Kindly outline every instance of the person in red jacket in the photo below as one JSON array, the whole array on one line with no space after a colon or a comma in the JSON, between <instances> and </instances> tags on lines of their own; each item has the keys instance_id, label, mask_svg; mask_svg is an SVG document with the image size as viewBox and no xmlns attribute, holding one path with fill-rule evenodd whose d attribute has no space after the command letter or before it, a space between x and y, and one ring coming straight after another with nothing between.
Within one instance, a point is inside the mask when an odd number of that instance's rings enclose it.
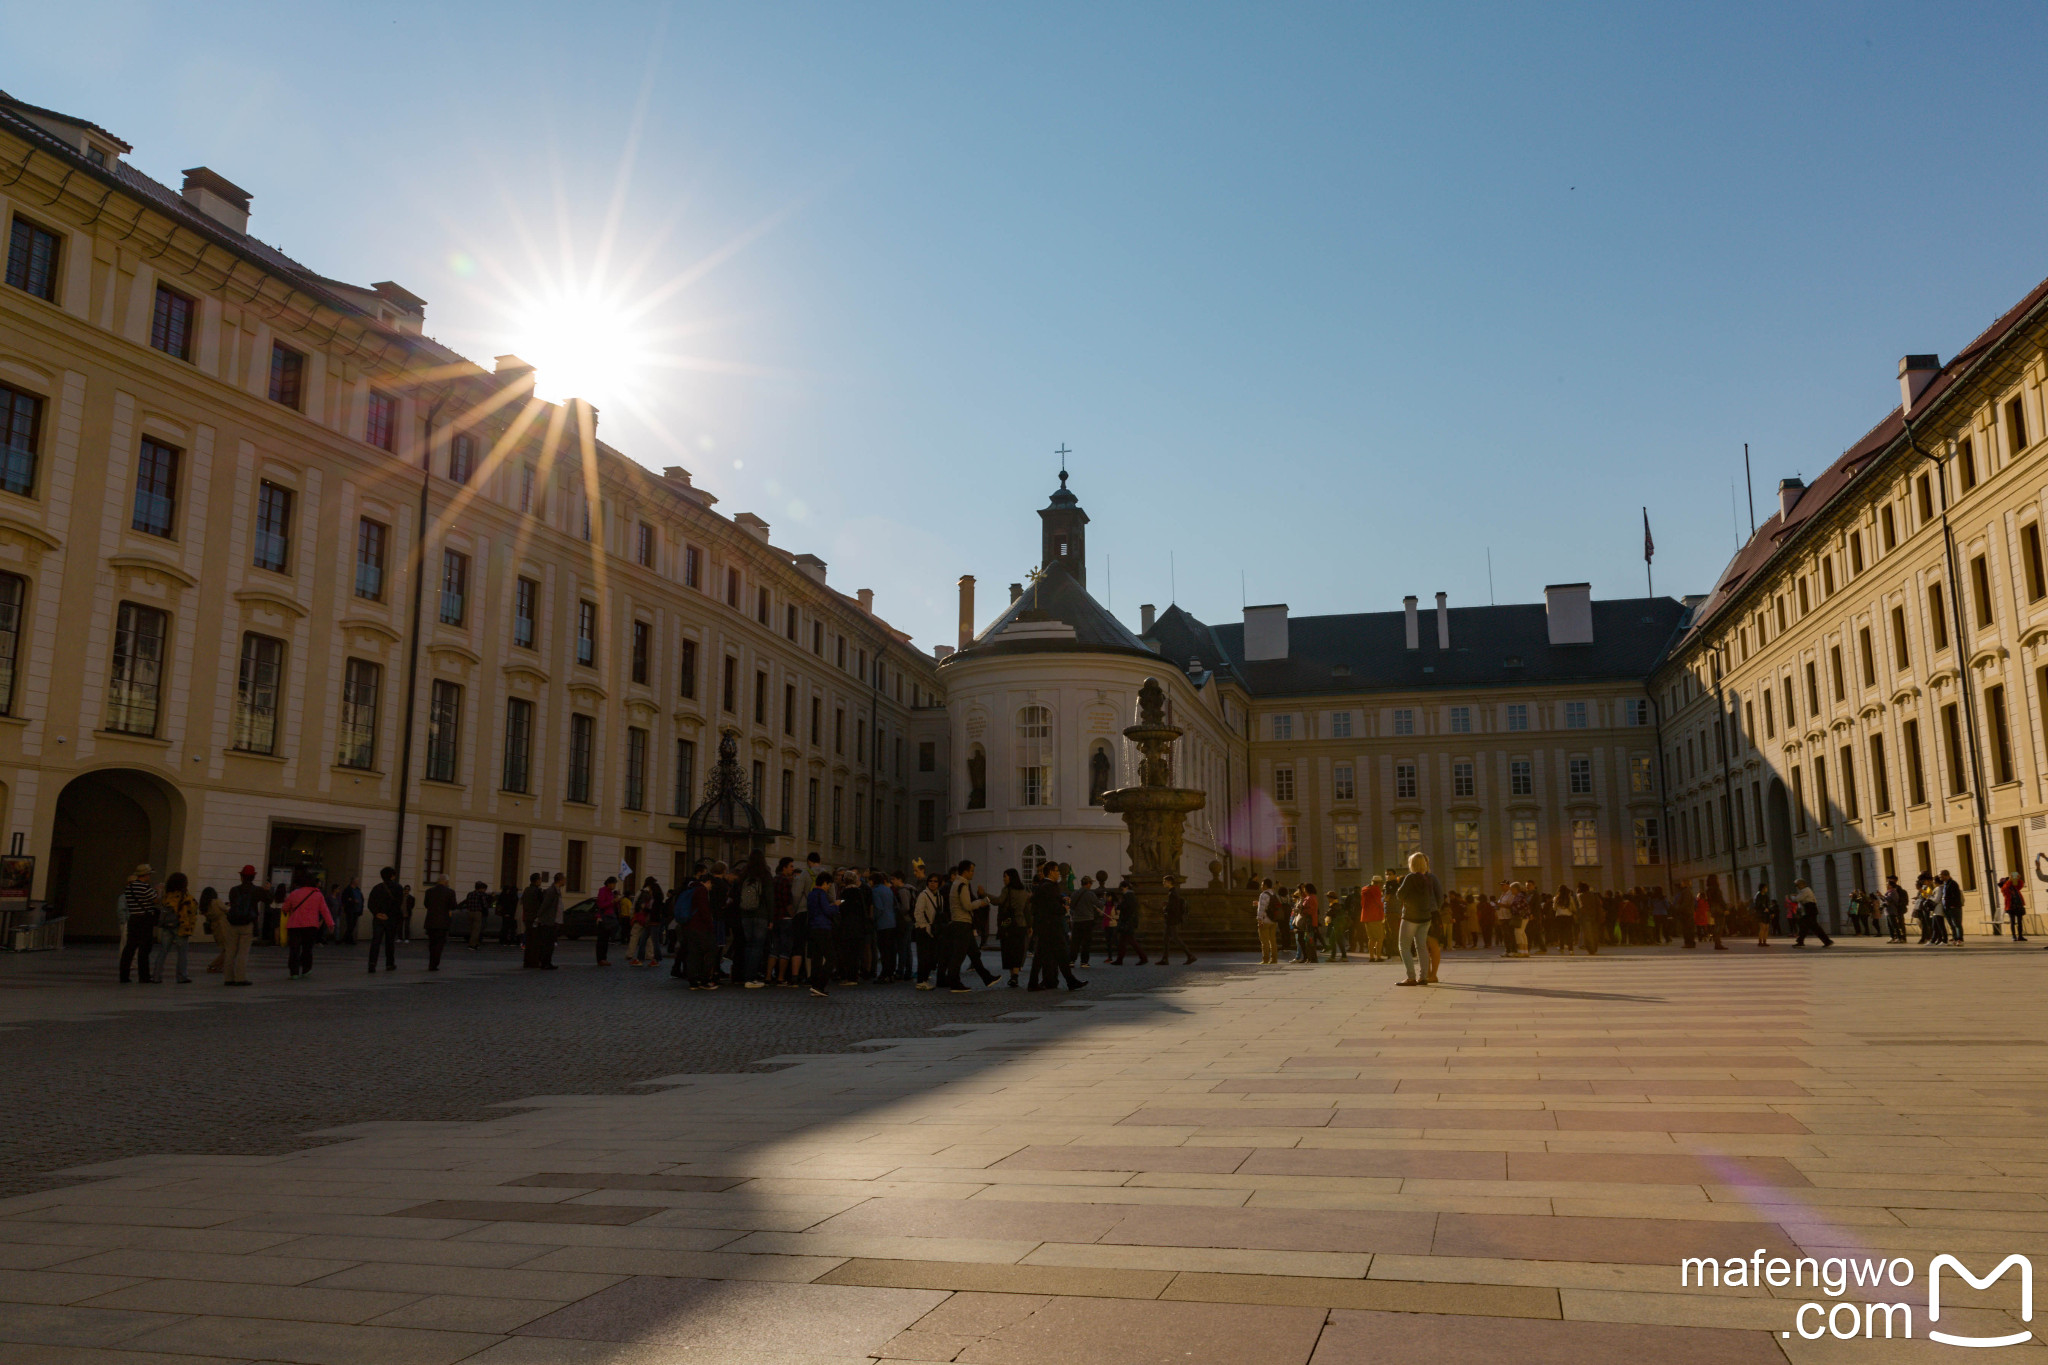
<instances>
[{"instance_id":1,"label":"person in red jacket","mask_svg":"<svg viewBox=\"0 0 2048 1365\"><path fill-rule=\"evenodd\" d=\"M314 882L311 872L302 866L293 873L293 888L286 896L282 907L288 943L288 965L291 979L298 980L310 974L314 947L325 930L333 927L335 922L325 896Z\"/></svg>"},{"instance_id":2,"label":"person in red jacket","mask_svg":"<svg viewBox=\"0 0 2048 1365\"><path fill-rule=\"evenodd\" d=\"M1380 882L1376 879L1367 881L1360 893L1359 923L1364 935L1368 962L1384 962L1385 910L1384 893Z\"/></svg>"}]
</instances>

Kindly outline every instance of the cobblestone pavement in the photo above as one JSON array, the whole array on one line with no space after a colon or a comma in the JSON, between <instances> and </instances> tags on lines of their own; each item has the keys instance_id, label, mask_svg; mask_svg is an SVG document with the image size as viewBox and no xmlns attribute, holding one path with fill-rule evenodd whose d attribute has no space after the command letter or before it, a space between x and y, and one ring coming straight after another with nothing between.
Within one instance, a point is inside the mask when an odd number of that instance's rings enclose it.
<instances>
[{"instance_id":1,"label":"cobblestone pavement","mask_svg":"<svg viewBox=\"0 0 2048 1365\"><path fill-rule=\"evenodd\" d=\"M8 1102L0 1106L0 1196L44 1187L60 1169L145 1152L266 1155L307 1147L313 1130L383 1119L471 1119L493 1116L487 1106L534 1095L638 1093L647 1079L678 1073L741 1073L779 1055L835 1053L868 1039L924 1036L936 1026L987 1022L1041 997L1002 986L961 996L894 985L837 989L823 1002L798 989L688 991L659 969L629 969L615 944L610 969L595 969L589 942L560 944L557 973L519 971L517 948L450 949L441 974L426 974L423 944L401 948L399 973L366 973L360 948L322 947L314 975L301 985L286 978L282 948L258 949L247 990L224 991L196 952L193 985L117 985L113 949L89 944L54 954L0 956L0 1065L6 1069ZM1102 967L1075 1000L1128 979L1150 986L1188 971Z\"/></svg>"}]
</instances>

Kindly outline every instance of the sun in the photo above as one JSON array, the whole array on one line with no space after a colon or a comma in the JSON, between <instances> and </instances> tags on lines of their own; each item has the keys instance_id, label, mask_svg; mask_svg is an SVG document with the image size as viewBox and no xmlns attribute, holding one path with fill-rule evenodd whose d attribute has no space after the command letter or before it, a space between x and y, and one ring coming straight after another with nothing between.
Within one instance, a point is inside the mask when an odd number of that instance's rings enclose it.
<instances>
[{"instance_id":1,"label":"sun","mask_svg":"<svg viewBox=\"0 0 2048 1365\"><path fill-rule=\"evenodd\" d=\"M535 368L537 395L555 403L570 398L581 398L601 409L618 402L630 403L644 391L642 380L655 355L655 340L647 334L642 313L630 301L595 288L552 290L529 300L512 317L509 332L512 352Z\"/></svg>"}]
</instances>

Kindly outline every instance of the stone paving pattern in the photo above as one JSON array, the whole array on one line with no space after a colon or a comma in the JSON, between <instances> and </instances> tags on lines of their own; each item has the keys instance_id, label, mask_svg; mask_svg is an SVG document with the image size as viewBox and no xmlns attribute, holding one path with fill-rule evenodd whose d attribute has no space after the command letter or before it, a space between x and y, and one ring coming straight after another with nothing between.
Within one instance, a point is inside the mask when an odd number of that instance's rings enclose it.
<instances>
[{"instance_id":1,"label":"stone paving pattern","mask_svg":"<svg viewBox=\"0 0 2048 1365\"><path fill-rule=\"evenodd\" d=\"M524 992L551 1003L553 1032L612 1059L606 1090L649 1082L641 1093L530 1092L489 1117L425 1121L418 1114L327 1129L320 1146L219 1156L143 1135L87 1179L0 1200L0 1365L158 1365L159 1362L847 1365L871 1360L975 1365L1347 1364L1650 1358L1659 1365L1801 1365L1931 1358L1957 1349L1926 1341L1924 1280L1884 1296L1915 1304L1915 1340L1806 1341L1788 1332L1812 1289L1680 1289L1681 1257L1955 1255L1981 1272L2014 1251L2048 1265L2048 1049L2038 1035L2039 959L2029 949L1988 941L1956 952L1857 945L1529 960L1452 955L1443 987L1400 990L1393 971L1364 964L1262 968L1208 963L1184 975L1101 968L1081 996L1000 992L957 999L1017 1011L987 1022L941 1014L905 991L916 1026L823 1054L816 1046L772 1069L620 1074L639 1054L607 1050L605 1009L567 1010L569 972L459 990L337 990L356 1021L292 1032L304 1001L50 1023L0 1035L13 1065L30 1039L61 1059L72 1029L114 1028L165 1083L203 1090L213 1078L184 1064L179 1038L216 1015L259 1022L307 1085L349 1063L373 994L392 1051L484 1067L505 1050L554 1046L466 1027L451 1005ZM695 1033L772 1037L786 1011L763 994L665 991L666 978L610 983L664 1011L645 1026L687 1050ZM2010 1276L1983 1292L1945 1282L1940 1328L1992 1336L2025 1329ZM2038 1337L1999 1360L2048 1361ZM841 997L802 1017L820 1035Z\"/></svg>"}]
</instances>

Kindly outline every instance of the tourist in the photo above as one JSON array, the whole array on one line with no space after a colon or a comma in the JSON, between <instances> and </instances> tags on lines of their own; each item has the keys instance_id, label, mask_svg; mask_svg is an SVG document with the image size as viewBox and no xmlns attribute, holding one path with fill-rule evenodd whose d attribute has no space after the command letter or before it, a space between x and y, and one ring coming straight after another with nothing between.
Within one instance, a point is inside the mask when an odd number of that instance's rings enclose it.
<instances>
[{"instance_id":1,"label":"tourist","mask_svg":"<svg viewBox=\"0 0 2048 1365\"><path fill-rule=\"evenodd\" d=\"M997 935L1000 943L1002 967L1008 975L1007 985L1011 988L1019 988L1021 971L1025 961L1030 930L1030 893L1016 869L1006 869L1003 874L1003 885L997 899Z\"/></svg>"},{"instance_id":2,"label":"tourist","mask_svg":"<svg viewBox=\"0 0 2048 1365\"><path fill-rule=\"evenodd\" d=\"M1557 942L1564 955L1573 955L1577 945L1578 933L1573 893L1569 884L1560 884L1550 906L1550 938Z\"/></svg>"},{"instance_id":3,"label":"tourist","mask_svg":"<svg viewBox=\"0 0 2048 1365\"><path fill-rule=\"evenodd\" d=\"M1496 935L1500 929L1499 909L1496 901L1491 897L1482 895L1478 898L1477 910L1479 942L1476 946L1490 950L1494 946Z\"/></svg>"},{"instance_id":4,"label":"tourist","mask_svg":"<svg viewBox=\"0 0 2048 1365\"><path fill-rule=\"evenodd\" d=\"M166 881L160 901L154 963L154 978L157 983L162 983L167 959L174 950L177 958L177 984L189 984L188 946L191 936L197 932L199 921L197 904L188 891L188 880L184 872L172 873Z\"/></svg>"},{"instance_id":5,"label":"tourist","mask_svg":"<svg viewBox=\"0 0 2048 1365\"><path fill-rule=\"evenodd\" d=\"M796 986L802 973L802 940L805 929L804 915L796 880L796 864L793 858L785 856L778 861L772 881L770 941L766 980L789 989Z\"/></svg>"},{"instance_id":6,"label":"tourist","mask_svg":"<svg viewBox=\"0 0 2048 1365\"><path fill-rule=\"evenodd\" d=\"M1591 890L1588 883L1580 881L1573 898L1574 914L1581 936L1580 940L1588 955L1597 955L1602 940L1606 933L1606 916L1600 897Z\"/></svg>"},{"instance_id":7,"label":"tourist","mask_svg":"<svg viewBox=\"0 0 2048 1365\"><path fill-rule=\"evenodd\" d=\"M1385 961L1385 931L1386 903L1381 878L1368 881L1360 891L1358 918L1363 932L1368 963Z\"/></svg>"},{"instance_id":8,"label":"tourist","mask_svg":"<svg viewBox=\"0 0 2048 1365\"><path fill-rule=\"evenodd\" d=\"M536 930L537 920L547 893L541 872L530 873L528 885L520 894L519 911L521 923L521 941L524 947L522 965L523 969L538 969L540 965L540 936Z\"/></svg>"},{"instance_id":9,"label":"tourist","mask_svg":"<svg viewBox=\"0 0 2048 1365\"><path fill-rule=\"evenodd\" d=\"M1255 925L1259 936L1262 966L1278 964L1279 898L1271 878L1267 878L1260 884L1255 903Z\"/></svg>"},{"instance_id":10,"label":"tourist","mask_svg":"<svg viewBox=\"0 0 2048 1365\"><path fill-rule=\"evenodd\" d=\"M1043 863L1038 870L1038 879L1029 892L1031 925L1034 942L1034 954L1029 985L1031 991L1055 989L1063 978L1069 992L1084 987L1086 983L1075 975L1070 964L1066 932L1068 909L1058 867Z\"/></svg>"},{"instance_id":11,"label":"tourist","mask_svg":"<svg viewBox=\"0 0 2048 1365\"><path fill-rule=\"evenodd\" d=\"M1909 902L1909 898L1895 875L1888 875L1882 900L1889 943L1903 944L1907 942L1905 925Z\"/></svg>"},{"instance_id":12,"label":"tourist","mask_svg":"<svg viewBox=\"0 0 2048 1365\"><path fill-rule=\"evenodd\" d=\"M341 943L350 946L356 946L358 924L365 911L365 898L358 876L352 876L339 895L340 907L338 916L342 932Z\"/></svg>"},{"instance_id":13,"label":"tourist","mask_svg":"<svg viewBox=\"0 0 2048 1365\"><path fill-rule=\"evenodd\" d=\"M806 954L811 966L810 994L823 999L837 952L836 924L840 914L840 905L833 895L833 876L821 870L816 874L806 900L808 938Z\"/></svg>"},{"instance_id":14,"label":"tourist","mask_svg":"<svg viewBox=\"0 0 2048 1365\"><path fill-rule=\"evenodd\" d=\"M521 902L521 893L515 886L509 882L497 892L495 910L500 919L498 942L500 946L517 946L521 941L518 919Z\"/></svg>"},{"instance_id":15,"label":"tourist","mask_svg":"<svg viewBox=\"0 0 2048 1365\"><path fill-rule=\"evenodd\" d=\"M1294 900L1290 923L1295 931L1296 949L1295 963L1315 964L1318 960L1317 946L1320 930L1320 905L1312 883L1304 882ZM1169 940L1162 944L1160 965L1168 965Z\"/></svg>"},{"instance_id":16,"label":"tourist","mask_svg":"<svg viewBox=\"0 0 2048 1365\"><path fill-rule=\"evenodd\" d=\"M936 871L926 873L924 889L918 895L913 913L913 938L916 950L915 989L930 990L935 988L931 978L938 969L938 953L935 947L936 938L947 917L943 877Z\"/></svg>"},{"instance_id":17,"label":"tourist","mask_svg":"<svg viewBox=\"0 0 2048 1365\"><path fill-rule=\"evenodd\" d=\"M1328 955L1331 961L1349 961L1359 901L1352 895L1341 891L1330 896L1326 912L1328 931Z\"/></svg>"},{"instance_id":18,"label":"tourist","mask_svg":"<svg viewBox=\"0 0 2048 1365\"><path fill-rule=\"evenodd\" d=\"M878 868L870 868L868 875L867 892L874 937L874 968L871 979L880 985L895 981L898 945L901 932L896 897L887 877Z\"/></svg>"},{"instance_id":19,"label":"tourist","mask_svg":"<svg viewBox=\"0 0 2048 1365\"><path fill-rule=\"evenodd\" d=\"M239 884L230 888L222 918L224 935L222 957L223 986L250 985L246 973L249 949L261 911L261 898L267 893L254 882L255 870L254 866L246 866L241 870Z\"/></svg>"},{"instance_id":20,"label":"tourist","mask_svg":"<svg viewBox=\"0 0 2048 1365\"><path fill-rule=\"evenodd\" d=\"M486 882L479 880L474 883L471 891L463 900L462 907L466 914L467 946L471 952L480 951L487 920L492 907L492 898Z\"/></svg>"},{"instance_id":21,"label":"tourist","mask_svg":"<svg viewBox=\"0 0 2048 1365\"><path fill-rule=\"evenodd\" d=\"M1705 908L1705 919L1695 915L1695 929L1700 938L1712 937L1714 949L1725 952L1726 948L1722 940L1722 927L1728 916L1727 902L1718 879L1718 874L1710 873L1705 876L1701 898Z\"/></svg>"},{"instance_id":22,"label":"tourist","mask_svg":"<svg viewBox=\"0 0 2048 1365\"><path fill-rule=\"evenodd\" d=\"M594 897L593 915L594 965L607 968L609 947L616 934L619 922L620 906L619 879L615 876L607 876Z\"/></svg>"},{"instance_id":23,"label":"tourist","mask_svg":"<svg viewBox=\"0 0 2048 1365\"><path fill-rule=\"evenodd\" d=\"M452 927L453 913L459 904L444 872L436 875L424 895L424 914L421 926L428 942L428 971L438 971Z\"/></svg>"},{"instance_id":24,"label":"tourist","mask_svg":"<svg viewBox=\"0 0 2048 1365\"><path fill-rule=\"evenodd\" d=\"M962 965L971 965L985 987L992 985L998 978L984 966L975 934L976 917L987 911L991 900L972 880L975 864L965 860L957 866L947 892L950 917L944 927L944 940L941 946L939 986L955 993L967 992L961 977Z\"/></svg>"},{"instance_id":25,"label":"tourist","mask_svg":"<svg viewBox=\"0 0 2048 1365\"><path fill-rule=\"evenodd\" d=\"M2000 880L1999 887L2003 909L2009 923L2011 938L2014 943L2025 942L2024 921L2026 910L2024 892L2021 882L2016 877L2007 877Z\"/></svg>"},{"instance_id":26,"label":"tourist","mask_svg":"<svg viewBox=\"0 0 2048 1365\"><path fill-rule=\"evenodd\" d=\"M311 870L302 866L293 871L293 889L285 897L281 910L288 941L288 962L289 980L299 980L311 974L314 948L325 930L334 926L334 918ZM372 967L374 973L375 938L373 928ZM396 875L387 868L387 877Z\"/></svg>"},{"instance_id":27,"label":"tourist","mask_svg":"<svg viewBox=\"0 0 2048 1365\"><path fill-rule=\"evenodd\" d=\"M629 917L627 949L627 964L633 966L646 966L657 960L660 929L658 918L664 907L662 892L656 879L650 877L643 882L633 901Z\"/></svg>"},{"instance_id":28,"label":"tourist","mask_svg":"<svg viewBox=\"0 0 2048 1365\"><path fill-rule=\"evenodd\" d=\"M365 902L372 923L367 969L372 975L378 970L377 963L381 944L386 970L395 970L395 948L402 925L404 892L397 880L397 869L387 866L381 870L379 883L371 888Z\"/></svg>"},{"instance_id":29,"label":"tourist","mask_svg":"<svg viewBox=\"0 0 2048 1365\"><path fill-rule=\"evenodd\" d=\"M1756 921L1757 947L1768 947L1772 926L1772 918L1775 912L1775 900L1766 877L1759 881L1757 890L1750 903L1750 910Z\"/></svg>"},{"instance_id":30,"label":"tourist","mask_svg":"<svg viewBox=\"0 0 2048 1365\"><path fill-rule=\"evenodd\" d=\"M1946 869L1942 869L1937 876L1939 902L1942 914L1947 922L1949 940L1956 946L1962 946L1964 939L1962 917L1964 898L1961 887Z\"/></svg>"},{"instance_id":31,"label":"tourist","mask_svg":"<svg viewBox=\"0 0 2048 1365\"><path fill-rule=\"evenodd\" d=\"M1819 922L1819 906L1814 892L1804 879L1795 879L1793 898L1797 906L1797 918L1794 943L1794 948L1803 948L1808 935L1818 936L1823 947L1833 947L1833 940Z\"/></svg>"},{"instance_id":32,"label":"tourist","mask_svg":"<svg viewBox=\"0 0 2048 1365\"><path fill-rule=\"evenodd\" d=\"M1442 903L1441 885L1430 870L1428 858L1419 851L1409 854L1407 865L1409 870L1396 891L1396 899L1402 909L1398 945L1406 976L1396 985L1413 987L1429 984L1433 979L1427 945L1430 929Z\"/></svg>"},{"instance_id":33,"label":"tourist","mask_svg":"<svg viewBox=\"0 0 2048 1365\"><path fill-rule=\"evenodd\" d=\"M198 904L201 922L206 926L208 934L220 950L206 968L207 974L217 974L223 970L225 954L225 903L219 896L215 888L208 886L201 891Z\"/></svg>"},{"instance_id":34,"label":"tourist","mask_svg":"<svg viewBox=\"0 0 2048 1365\"><path fill-rule=\"evenodd\" d=\"M1083 876L1069 902L1070 952L1079 965L1090 965L1091 947L1101 912L1101 899L1095 889L1098 882L1097 877Z\"/></svg>"},{"instance_id":35,"label":"tourist","mask_svg":"<svg viewBox=\"0 0 2048 1365\"><path fill-rule=\"evenodd\" d=\"M1186 943L1182 930L1187 911L1186 903L1179 890L1180 878L1172 873L1161 878L1166 893L1162 914L1162 940L1158 965L1166 966L1174 944L1178 944L1184 956L1184 965L1191 965L1197 960Z\"/></svg>"},{"instance_id":36,"label":"tourist","mask_svg":"<svg viewBox=\"0 0 2048 1365\"><path fill-rule=\"evenodd\" d=\"M558 969L553 959L566 893L566 873L556 872L541 897L538 909L528 929L530 937L538 940L536 948L536 966L545 971Z\"/></svg>"},{"instance_id":37,"label":"tourist","mask_svg":"<svg viewBox=\"0 0 2048 1365\"><path fill-rule=\"evenodd\" d=\"M745 989L762 989L765 984L767 959L775 905L775 885L763 852L755 848L737 874L727 897L735 913L738 943L734 956L734 977Z\"/></svg>"},{"instance_id":38,"label":"tourist","mask_svg":"<svg viewBox=\"0 0 2048 1365\"><path fill-rule=\"evenodd\" d=\"M1138 965L1146 965L1149 961L1139 941L1138 935L1141 913L1140 903L1128 877L1123 877L1114 895L1109 937L1114 954L1105 958L1108 965L1124 965L1127 954L1136 954Z\"/></svg>"}]
</instances>

